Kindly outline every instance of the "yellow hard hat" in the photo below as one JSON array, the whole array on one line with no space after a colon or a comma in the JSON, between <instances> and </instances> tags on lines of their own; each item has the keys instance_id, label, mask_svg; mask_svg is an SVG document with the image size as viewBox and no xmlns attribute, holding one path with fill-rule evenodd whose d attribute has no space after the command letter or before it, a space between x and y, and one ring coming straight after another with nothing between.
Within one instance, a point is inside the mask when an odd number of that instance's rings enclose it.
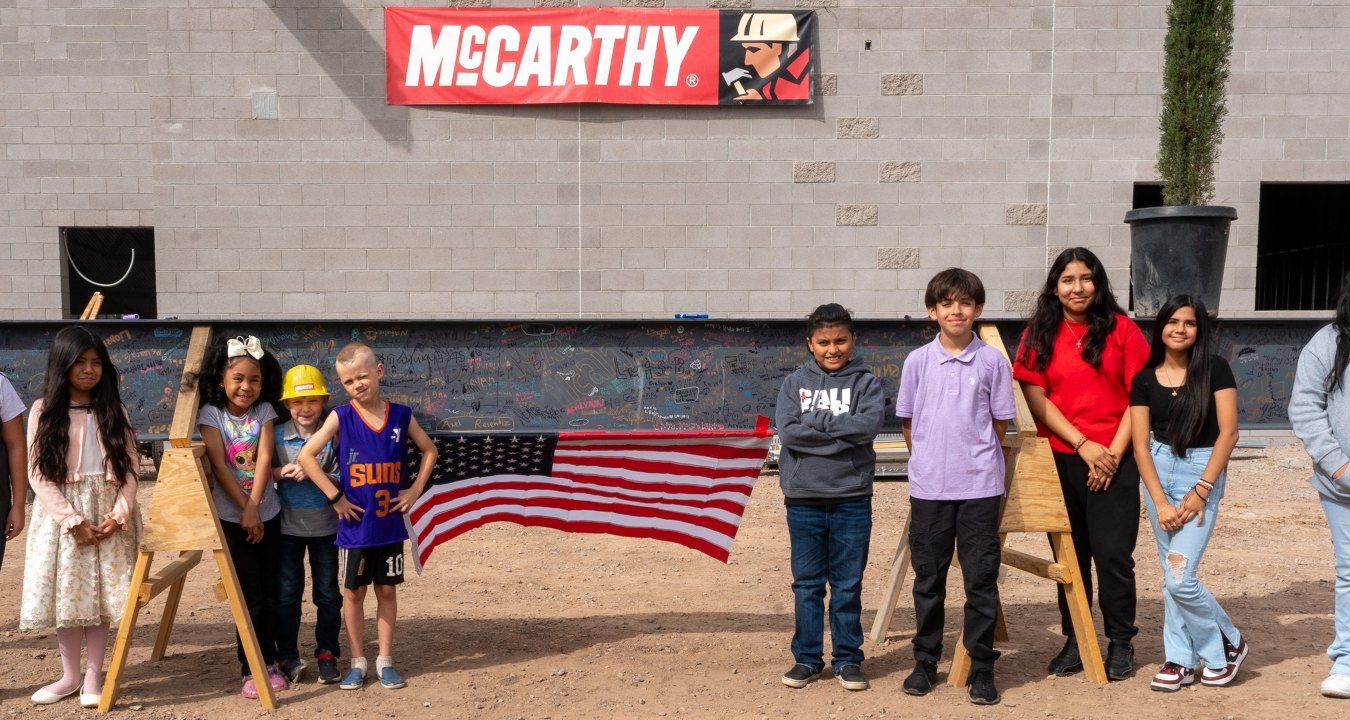
<instances>
[{"instance_id":1,"label":"yellow hard hat","mask_svg":"<svg viewBox=\"0 0 1350 720\"><path fill-rule=\"evenodd\" d=\"M321 371L310 365L297 365L287 371L284 378L281 400L286 400L303 397L330 395Z\"/></svg>"},{"instance_id":2,"label":"yellow hard hat","mask_svg":"<svg viewBox=\"0 0 1350 720\"><path fill-rule=\"evenodd\" d=\"M731 38L731 42L799 42L795 17L790 13L769 13L751 12L741 15L738 27L738 34Z\"/></svg>"}]
</instances>

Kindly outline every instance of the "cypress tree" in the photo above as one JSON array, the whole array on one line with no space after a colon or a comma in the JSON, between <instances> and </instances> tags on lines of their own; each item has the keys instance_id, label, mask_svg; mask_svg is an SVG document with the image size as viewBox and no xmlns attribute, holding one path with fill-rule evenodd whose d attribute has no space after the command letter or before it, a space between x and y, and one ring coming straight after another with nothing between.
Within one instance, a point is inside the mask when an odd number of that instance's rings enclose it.
<instances>
[{"instance_id":1,"label":"cypress tree","mask_svg":"<svg viewBox=\"0 0 1350 720\"><path fill-rule=\"evenodd\" d=\"M1227 113L1225 85L1229 75L1233 34L1234 0L1172 0L1167 10L1168 28L1164 45L1165 60L1160 121L1160 144L1157 167L1164 184L1163 197L1165 205L1206 205L1214 195L1214 172L1223 135L1222 123Z\"/></svg>"}]
</instances>

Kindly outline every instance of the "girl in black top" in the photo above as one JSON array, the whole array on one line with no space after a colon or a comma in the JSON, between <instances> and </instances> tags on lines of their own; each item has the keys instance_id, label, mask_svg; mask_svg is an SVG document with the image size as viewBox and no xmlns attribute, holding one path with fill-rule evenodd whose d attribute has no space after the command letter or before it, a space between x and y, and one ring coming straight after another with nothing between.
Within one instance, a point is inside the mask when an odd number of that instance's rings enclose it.
<instances>
[{"instance_id":1,"label":"girl in black top","mask_svg":"<svg viewBox=\"0 0 1350 720\"><path fill-rule=\"evenodd\" d=\"M1154 323L1150 359L1133 380L1130 394L1134 451L1144 489L1144 498L1156 539L1163 572L1165 662L1150 684L1154 690L1170 692L1195 682L1197 674L1204 685L1222 686L1233 680L1249 649L1223 608L1198 579L1197 570L1214 528L1226 478L1227 463L1238 438L1236 385L1230 366L1214 353L1217 344L1212 321L1200 299L1181 294L1164 305Z\"/></svg>"}]
</instances>

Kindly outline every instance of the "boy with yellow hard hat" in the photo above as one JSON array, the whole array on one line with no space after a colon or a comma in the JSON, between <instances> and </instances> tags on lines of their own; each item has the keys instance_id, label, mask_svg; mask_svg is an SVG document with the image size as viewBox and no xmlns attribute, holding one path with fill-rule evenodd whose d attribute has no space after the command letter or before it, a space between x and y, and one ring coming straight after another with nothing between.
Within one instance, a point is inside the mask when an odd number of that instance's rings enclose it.
<instances>
[{"instance_id":1,"label":"boy with yellow hard hat","mask_svg":"<svg viewBox=\"0 0 1350 720\"><path fill-rule=\"evenodd\" d=\"M306 441L321 424L328 411L329 394L322 372L312 365L296 365L285 373L281 401L290 412L291 420L277 427L274 458L274 475L282 507L281 518L278 601L275 618L279 668L293 683L299 681L307 664L300 656L298 640L305 583L304 560L308 552L316 611L314 656L317 662L319 683L327 684L340 680L338 667L342 598L338 583L337 516L324 494L309 478L297 462ZM336 484L337 458L330 443L318 456L319 464Z\"/></svg>"}]
</instances>

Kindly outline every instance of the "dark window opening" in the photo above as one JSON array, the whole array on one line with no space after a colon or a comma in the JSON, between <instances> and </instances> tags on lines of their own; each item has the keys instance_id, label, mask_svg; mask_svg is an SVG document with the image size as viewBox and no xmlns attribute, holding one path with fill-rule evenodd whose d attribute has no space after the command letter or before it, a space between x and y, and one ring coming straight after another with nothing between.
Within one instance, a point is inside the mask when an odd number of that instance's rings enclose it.
<instances>
[{"instance_id":1,"label":"dark window opening","mask_svg":"<svg viewBox=\"0 0 1350 720\"><path fill-rule=\"evenodd\" d=\"M1136 183L1133 188L1133 198L1132 209L1137 209L1163 206L1163 185L1154 183Z\"/></svg>"},{"instance_id":2,"label":"dark window opening","mask_svg":"<svg viewBox=\"0 0 1350 720\"><path fill-rule=\"evenodd\" d=\"M103 318L136 315L142 318L156 318L154 229L144 227L122 228L70 228L62 228L63 279L66 318L79 318L95 292L100 292L105 296L98 314Z\"/></svg>"},{"instance_id":3,"label":"dark window opening","mask_svg":"<svg viewBox=\"0 0 1350 720\"><path fill-rule=\"evenodd\" d=\"M1344 221L1345 208L1350 207L1350 183L1262 183L1258 230L1255 310L1324 310L1334 308L1341 282L1350 266L1350 231Z\"/></svg>"}]
</instances>

